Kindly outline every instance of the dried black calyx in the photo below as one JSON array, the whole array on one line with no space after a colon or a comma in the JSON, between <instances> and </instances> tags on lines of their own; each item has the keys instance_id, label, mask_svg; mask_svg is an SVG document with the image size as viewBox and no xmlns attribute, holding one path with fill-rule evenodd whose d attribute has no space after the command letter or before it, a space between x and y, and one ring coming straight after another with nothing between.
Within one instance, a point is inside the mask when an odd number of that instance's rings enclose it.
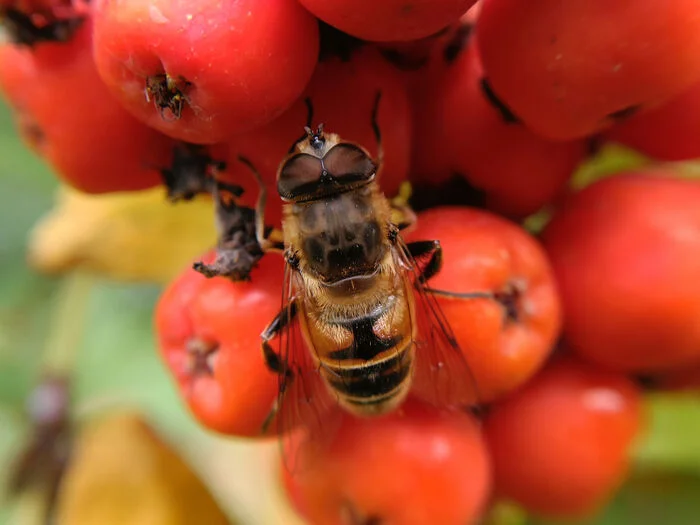
<instances>
[{"instance_id":1,"label":"dried black calyx","mask_svg":"<svg viewBox=\"0 0 700 525\"><path fill-rule=\"evenodd\" d=\"M189 81L181 77L177 79L166 73L162 73L151 76L147 78L144 93L147 101L153 100L155 106L160 112L162 118L166 119L166 110L176 120L180 119L182 115L182 111L189 102L187 94L192 85Z\"/></svg>"},{"instance_id":2,"label":"dried black calyx","mask_svg":"<svg viewBox=\"0 0 700 525\"><path fill-rule=\"evenodd\" d=\"M198 262L193 265L194 270L209 278L218 276L222 276L235 281L245 281L250 280L250 274L264 253L256 237L256 213L254 209L237 205L236 196L227 190L220 183L216 183L213 195L215 201L217 226L219 233L216 260L210 264Z\"/></svg>"},{"instance_id":3,"label":"dried black calyx","mask_svg":"<svg viewBox=\"0 0 700 525\"><path fill-rule=\"evenodd\" d=\"M28 14L14 8L0 8L0 23L9 37L10 42L29 47L33 47L40 43L51 42L57 43L68 42L84 21L84 17L79 16L62 19L55 19L51 16L41 13Z\"/></svg>"},{"instance_id":4,"label":"dried black calyx","mask_svg":"<svg viewBox=\"0 0 700 525\"><path fill-rule=\"evenodd\" d=\"M188 342L186 350L189 356L189 373L196 376L203 375L212 376L214 373L216 355L219 348L217 344L212 343L208 343L200 339L193 339Z\"/></svg>"},{"instance_id":5,"label":"dried black calyx","mask_svg":"<svg viewBox=\"0 0 700 525\"><path fill-rule=\"evenodd\" d=\"M504 318L507 323L513 323L521 321L521 300L524 290L524 285L521 283L509 283L503 290L494 294L495 299L501 304L504 310Z\"/></svg>"},{"instance_id":6,"label":"dried black calyx","mask_svg":"<svg viewBox=\"0 0 700 525\"><path fill-rule=\"evenodd\" d=\"M170 201L175 202L182 200L188 201L193 199L196 195L213 193L217 173L226 169L226 162L213 159L204 146L186 143L180 143L173 150L171 167L159 169L167 190L167 196ZM226 185L226 189L237 197L241 195L243 191L240 187L233 185Z\"/></svg>"},{"instance_id":7,"label":"dried black calyx","mask_svg":"<svg viewBox=\"0 0 700 525\"><path fill-rule=\"evenodd\" d=\"M494 92L487 78L481 78L480 85L481 89L486 99L500 114L503 121L507 124L517 124L521 122L517 116Z\"/></svg>"}]
</instances>

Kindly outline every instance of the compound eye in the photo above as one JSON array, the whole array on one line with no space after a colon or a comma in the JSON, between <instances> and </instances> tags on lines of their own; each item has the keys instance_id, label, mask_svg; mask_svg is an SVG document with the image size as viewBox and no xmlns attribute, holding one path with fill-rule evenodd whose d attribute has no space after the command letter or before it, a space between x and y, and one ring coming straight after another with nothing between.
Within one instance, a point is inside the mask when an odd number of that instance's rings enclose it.
<instances>
[{"instance_id":1,"label":"compound eye","mask_svg":"<svg viewBox=\"0 0 700 525\"><path fill-rule=\"evenodd\" d=\"M291 200L302 197L314 188L321 177L322 167L320 159L314 156L302 153L293 156L286 161L281 167L278 177L277 186L280 196L284 199Z\"/></svg>"},{"instance_id":2,"label":"compound eye","mask_svg":"<svg viewBox=\"0 0 700 525\"><path fill-rule=\"evenodd\" d=\"M331 174L337 179L340 184L348 184L354 182L371 180L375 175L377 166L364 150L354 144L346 143L341 143L332 147L324 157L323 161L326 169Z\"/></svg>"}]
</instances>

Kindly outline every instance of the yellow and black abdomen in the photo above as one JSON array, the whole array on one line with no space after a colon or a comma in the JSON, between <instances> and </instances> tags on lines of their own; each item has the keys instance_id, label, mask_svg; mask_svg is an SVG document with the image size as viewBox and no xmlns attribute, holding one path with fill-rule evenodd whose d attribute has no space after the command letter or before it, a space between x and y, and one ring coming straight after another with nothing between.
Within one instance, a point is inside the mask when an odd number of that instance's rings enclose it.
<instances>
[{"instance_id":1,"label":"yellow and black abdomen","mask_svg":"<svg viewBox=\"0 0 700 525\"><path fill-rule=\"evenodd\" d=\"M357 304L350 310L345 306L326 305L319 312L311 301L302 307L301 315L307 340L312 346L319 365L319 371L328 387L346 409L356 414L366 416L382 414L393 409L401 403L410 389L414 358L412 311L410 300L402 293L396 293L375 304L368 305L366 309L358 308Z\"/></svg>"}]
</instances>

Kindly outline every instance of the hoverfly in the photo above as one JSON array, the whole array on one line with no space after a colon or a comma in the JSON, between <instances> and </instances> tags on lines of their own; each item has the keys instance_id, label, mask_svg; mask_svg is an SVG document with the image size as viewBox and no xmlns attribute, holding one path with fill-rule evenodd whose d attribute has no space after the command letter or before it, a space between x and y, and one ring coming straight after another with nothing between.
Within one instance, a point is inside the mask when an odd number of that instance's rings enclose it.
<instances>
[{"instance_id":1,"label":"hoverfly","mask_svg":"<svg viewBox=\"0 0 700 525\"><path fill-rule=\"evenodd\" d=\"M398 408L412 389L425 399L441 404L476 402L476 389L468 365L434 296L451 294L427 288L427 281L440 270L442 252L438 240L405 243L400 232L414 223L415 216L407 207L393 205L380 191L377 181L382 159L381 137L376 122L379 94L374 105L372 122L379 149L376 162L363 146L342 140L337 134L326 132L320 124L315 130L306 125L304 134L277 168L277 190L285 205L281 241L265 235L263 211L267 194L261 178L247 159L240 158L255 174L260 185L256 222L257 238L264 250L283 252L286 262L282 310L262 333L262 347L267 366L280 377L279 398L270 418L276 415L280 431L291 429L300 418L306 427L321 429L329 409L338 405L355 416L377 416ZM459 297L492 298L492 293L459 294ZM277 337L281 343L277 352L271 342ZM297 319L302 337L291 327ZM394 223L391 212L396 212L403 219Z\"/></svg>"}]
</instances>

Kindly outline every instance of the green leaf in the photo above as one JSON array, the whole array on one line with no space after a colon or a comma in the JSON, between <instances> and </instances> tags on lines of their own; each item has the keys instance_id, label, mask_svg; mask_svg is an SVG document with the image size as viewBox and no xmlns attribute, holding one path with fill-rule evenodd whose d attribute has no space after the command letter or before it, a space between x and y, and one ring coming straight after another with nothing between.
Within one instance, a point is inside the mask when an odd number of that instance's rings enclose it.
<instances>
[{"instance_id":1,"label":"green leaf","mask_svg":"<svg viewBox=\"0 0 700 525\"><path fill-rule=\"evenodd\" d=\"M532 518L528 521L528 525L657 525L663 524L674 525L697 525L700 518L700 477L686 474L665 474L657 472L637 473L618 493L612 502L598 516L585 520L548 520Z\"/></svg>"},{"instance_id":2,"label":"green leaf","mask_svg":"<svg viewBox=\"0 0 700 525\"><path fill-rule=\"evenodd\" d=\"M634 169L649 165L651 161L647 158L633 150L616 144L606 144L597 154L579 167L572 177L572 188L579 189L597 180L620 172Z\"/></svg>"},{"instance_id":3,"label":"green leaf","mask_svg":"<svg viewBox=\"0 0 700 525\"><path fill-rule=\"evenodd\" d=\"M648 431L635 450L635 463L640 469L682 473L700 476L700 395L684 392L649 393L645 398L648 422Z\"/></svg>"}]
</instances>

